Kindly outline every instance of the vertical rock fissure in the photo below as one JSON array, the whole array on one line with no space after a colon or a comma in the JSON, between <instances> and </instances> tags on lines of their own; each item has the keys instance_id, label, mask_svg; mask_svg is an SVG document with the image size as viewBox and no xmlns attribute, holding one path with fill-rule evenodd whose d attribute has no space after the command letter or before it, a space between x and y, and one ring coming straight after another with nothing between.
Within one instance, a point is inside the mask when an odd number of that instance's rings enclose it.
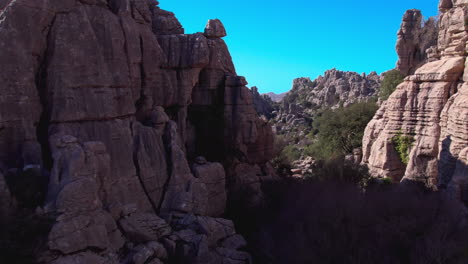
<instances>
[{"instance_id":1,"label":"vertical rock fissure","mask_svg":"<svg viewBox=\"0 0 468 264\"><path fill-rule=\"evenodd\" d=\"M49 53L53 45L51 45L50 36L51 29L55 22L56 17L55 14L50 24L44 29L46 43L45 48L41 56L39 56L39 66L36 75L36 86L42 109L39 122L37 125L36 132L37 139L41 147L43 164L43 168L47 170L47 171L51 171L53 164L53 160L52 155L49 144L48 136L48 130L50 122L50 111L51 111L49 103L47 99L48 94L47 81L47 77L48 59Z\"/></svg>"},{"instance_id":2,"label":"vertical rock fissure","mask_svg":"<svg viewBox=\"0 0 468 264\"><path fill-rule=\"evenodd\" d=\"M145 184L141 174L141 171L138 158L138 155L140 143L140 139L138 135L135 135L133 128L133 124L131 122L130 124L130 128L133 139L133 162L138 179L141 186L153 209L156 214L158 211L158 206L154 204L153 199L152 200L150 194L148 191Z\"/></svg>"},{"instance_id":3,"label":"vertical rock fissure","mask_svg":"<svg viewBox=\"0 0 468 264\"><path fill-rule=\"evenodd\" d=\"M133 162L138 179L141 186L153 209L157 214L159 206L154 203L146 186L142 177L138 156L141 138L137 135L135 133L132 122L130 122L130 129L133 140ZM140 75L141 81L140 92L140 96L135 103L135 112L137 117L139 116L138 113L144 105L145 97L144 93L145 81L146 75L145 75L143 62L140 62ZM142 37L140 35L139 40L141 57L143 58L144 54L143 41ZM137 122L141 122L143 120L137 120Z\"/></svg>"},{"instance_id":4,"label":"vertical rock fissure","mask_svg":"<svg viewBox=\"0 0 468 264\"><path fill-rule=\"evenodd\" d=\"M163 138L163 142L166 155L167 158L166 161L167 166L166 167L168 177L167 178L166 182L163 184L162 193L158 209L162 209L162 207L169 185L170 182L172 177L173 167L172 154L171 156L172 149L171 151L169 140L167 135L166 133L168 132L164 132Z\"/></svg>"},{"instance_id":5,"label":"vertical rock fissure","mask_svg":"<svg viewBox=\"0 0 468 264\"><path fill-rule=\"evenodd\" d=\"M143 62L144 50L143 43L143 39L140 35L139 39L140 51L141 56L140 69L140 77L141 81L140 92L138 100L135 103L136 113L137 119L140 115L139 114L143 107L144 107L146 98L145 91L144 92L146 85L146 77L145 70ZM139 120L140 122L143 120Z\"/></svg>"}]
</instances>

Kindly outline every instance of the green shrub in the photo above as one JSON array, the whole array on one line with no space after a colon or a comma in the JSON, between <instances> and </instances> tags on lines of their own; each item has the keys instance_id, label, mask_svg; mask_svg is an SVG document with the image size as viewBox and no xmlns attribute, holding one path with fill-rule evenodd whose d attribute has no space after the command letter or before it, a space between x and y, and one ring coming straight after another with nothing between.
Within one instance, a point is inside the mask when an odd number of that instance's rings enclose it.
<instances>
[{"instance_id":1,"label":"green shrub","mask_svg":"<svg viewBox=\"0 0 468 264\"><path fill-rule=\"evenodd\" d=\"M403 134L401 130L397 132L397 133L392 139L392 141L401 161L405 164L408 164L409 160L409 154L411 146L414 141L413 137L404 135Z\"/></svg>"},{"instance_id":2,"label":"green shrub","mask_svg":"<svg viewBox=\"0 0 468 264\"><path fill-rule=\"evenodd\" d=\"M304 151L305 155L311 156L317 159L327 159L341 155L351 153L356 148L360 147L362 143L362 139L365 128L374 115L377 110L377 105L373 102L363 102L354 104L344 108L339 108L335 110L328 109L317 115L312 124L312 133L308 136L315 142L311 145L306 147Z\"/></svg>"},{"instance_id":3,"label":"green shrub","mask_svg":"<svg viewBox=\"0 0 468 264\"><path fill-rule=\"evenodd\" d=\"M329 182L342 183L351 183L354 185L364 188L367 186L367 182L371 179L371 177L366 166L348 163L345 161L345 157L343 155L339 156L335 156L331 158L324 160L318 160L315 164L313 169L311 173L303 175L305 179L313 181Z\"/></svg>"},{"instance_id":4,"label":"green shrub","mask_svg":"<svg viewBox=\"0 0 468 264\"><path fill-rule=\"evenodd\" d=\"M379 96L381 99L386 100L395 90L398 85L404 81L405 76L398 71L399 70L394 69L386 73L382 82L380 91Z\"/></svg>"},{"instance_id":5,"label":"green shrub","mask_svg":"<svg viewBox=\"0 0 468 264\"><path fill-rule=\"evenodd\" d=\"M392 178L388 177L386 177L382 179L382 184L389 185L391 185L393 182Z\"/></svg>"},{"instance_id":6,"label":"green shrub","mask_svg":"<svg viewBox=\"0 0 468 264\"><path fill-rule=\"evenodd\" d=\"M287 145L280 154L281 155L282 155L290 162L292 162L299 159L301 155L301 152L296 146L292 145Z\"/></svg>"},{"instance_id":7,"label":"green shrub","mask_svg":"<svg viewBox=\"0 0 468 264\"><path fill-rule=\"evenodd\" d=\"M297 146L290 144L295 141L295 138L289 138L281 135L275 137L274 153L274 157L272 160L273 167L276 169L279 174L283 176L290 175L290 171L292 168L292 162L299 159L301 155L301 150L296 147Z\"/></svg>"}]
</instances>

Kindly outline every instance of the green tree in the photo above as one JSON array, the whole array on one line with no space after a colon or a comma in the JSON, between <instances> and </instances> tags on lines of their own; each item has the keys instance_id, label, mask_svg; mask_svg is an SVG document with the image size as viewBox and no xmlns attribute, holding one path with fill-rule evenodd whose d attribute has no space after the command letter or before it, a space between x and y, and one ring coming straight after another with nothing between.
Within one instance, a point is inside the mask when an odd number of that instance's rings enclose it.
<instances>
[{"instance_id":1,"label":"green tree","mask_svg":"<svg viewBox=\"0 0 468 264\"><path fill-rule=\"evenodd\" d=\"M315 157L317 159L327 159L339 155L351 153L356 148L361 146L365 128L374 115L377 110L377 105L373 102L357 103L347 107L334 110L326 110L319 115L313 122L313 131L311 137L316 141L305 149L305 154Z\"/></svg>"},{"instance_id":2,"label":"green tree","mask_svg":"<svg viewBox=\"0 0 468 264\"><path fill-rule=\"evenodd\" d=\"M398 71L399 70L394 69L386 73L382 82L380 91L379 96L381 99L386 100L395 90L398 85L404 81L405 76Z\"/></svg>"}]
</instances>

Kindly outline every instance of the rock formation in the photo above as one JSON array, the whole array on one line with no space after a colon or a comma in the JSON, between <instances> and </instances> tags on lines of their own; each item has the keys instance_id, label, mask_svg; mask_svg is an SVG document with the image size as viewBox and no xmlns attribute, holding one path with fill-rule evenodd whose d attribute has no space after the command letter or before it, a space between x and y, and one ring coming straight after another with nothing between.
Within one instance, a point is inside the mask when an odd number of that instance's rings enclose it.
<instances>
[{"instance_id":1,"label":"rock formation","mask_svg":"<svg viewBox=\"0 0 468 264\"><path fill-rule=\"evenodd\" d=\"M260 94L258 91L258 88L254 86L254 87L251 88L253 99L253 103L255 108L257 112L260 116L263 116L269 119L272 117L272 113L274 110L274 104L275 104L270 97L264 94Z\"/></svg>"},{"instance_id":2,"label":"rock formation","mask_svg":"<svg viewBox=\"0 0 468 264\"><path fill-rule=\"evenodd\" d=\"M365 73L361 74L353 72L345 72L334 69L326 71L323 75L312 81L310 78L298 78L294 80L292 88L283 99L275 116L276 129L281 131L300 126L308 127L311 119L316 111L323 108L336 108L341 106L345 106L358 102L368 101L377 95L380 88L380 84L383 77L374 72L367 75Z\"/></svg>"},{"instance_id":3,"label":"rock formation","mask_svg":"<svg viewBox=\"0 0 468 264\"><path fill-rule=\"evenodd\" d=\"M163 263L175 261L179 263L249 263L250 256L241 250L246 242L236 234L233 222L222 218L227 201L237 200L236 195L249 193L256 198L261 197L260 184L273 176L269 163L272 155L273 134L270 126L256 115L251 94L243 77L237 76L227 46L221 38L227 34L220 20L209 20L204 33L187 35L173 13L160 9L156 0L18 0L0 2L0 61L2 68L0 75L0 176L21 175L32 170L39 180L46 178L42 191L44 198L30 199L32 207L55 217L48 239L47 250L41 254L45 263ZM10 183L8 189L0 179L1 212L8 211L16 198L20 204L26 200L12 192L21 182Z\"/></svg>"},{"instance_id":4,"label":"rock formation","mask_svg":"<svg viewBox=\"0 0 468 264\"><path fill-rule=\"evenodd\" d=\"M381 107L372 121L368 124L363 141L363 163L368 165L372 173L376 176L418 181L432 187L445 188L450 185L450 189L465 190L466 166L466 149L468 145L468 77L466 64L468 31L466 20L468 16L468 1L440 1L439 9L441 13L438 28L438 42L436 50L440 59L425 64L416 70L414 75L408 76L404 81ZM408 165L403 162L397 153L393 139L397 133L401 133L412 140L408 156Z\"/></svg>"},{"instance_id":5,"label":"rock formation","mask_svg":"<svg viewBox=\"0 0 468 264\"><path fill-rule=\"evenodd\" d=\"M367 100L371 97L376 95L380 87L381 77L374 72L367 75L365 73L360 74L353 72L346 72L333 69L327 71L312 82L309 78L298 78L293 81L293 86L286 97L291 97L288 99L300 99L293 101L298 101L304 105L311 105L307 108L313 108L328 107L335 108L341 105L346 106L353 103Z\"/></svg>"},{"instance_id":6,"label":"rock formation","mask_svg":"<svg viewBox=\"0 0 468 264\"><path fill-rule=\"evenodd\" d=\"M279 102L285 97L287 93L276 94L272 92L268 92L270 93L263 94L269 97L273 102Z\"/></svg>"},{"instance_id":7,"label":"rock formation","mask_svg":"<svg viewBox=\"0 0 468 264\"><path fill-rule=\"evenodd\" d=\"M406 76L414 73L416 69L429 60L437 60L437 55L430 48L437 44L437 36L438 32L437 21L433 16L426 21L424 21L420 10L413 9L406 11L403 17L401 26L398 32L398 38L396 48L399 58L397 64L397 68L402 74Z\"/></svg>"}]
</instances>

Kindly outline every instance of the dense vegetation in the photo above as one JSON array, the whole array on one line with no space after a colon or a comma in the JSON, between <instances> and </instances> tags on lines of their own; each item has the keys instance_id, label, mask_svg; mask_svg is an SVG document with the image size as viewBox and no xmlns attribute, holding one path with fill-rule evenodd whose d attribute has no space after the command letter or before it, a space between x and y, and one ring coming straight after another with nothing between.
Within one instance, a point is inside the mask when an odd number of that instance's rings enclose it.
<instances>
[{"instance_id":1,"label":"dense vegetation","mask_svg":"<svg viewBox=\"0 0 468 264\"><path fill-rule=\"evenodd\" d=\"M273 161L277 168L281 170L287 170L292 162L306 156L310 156L317 160L328 161L326 160L335 159L347 154L352 153L353 149L361 147L363 134L366 126L377 110L377 104L373 101L353 104L347 107L343 107L336 109L326 109L316 115L313 120L307 136L303 139L297 138L289 138L285 135L277 136L275 144L276 146L276 156Z\"/></svg>"},{"instance_id":2,"label":"dense vegetation","mask_svg":"<svg viewBox=\"0 0 468 264\"><path fill-rule=\"evenodd\" d=\"M382 100L386 100L395 90L398 85L404 81L405 76L398 71L399 70L394 69L386 73L382 82L380 91L379 96Z\"/></svg>"},{"instance_id":3,"label":"dense vegetation","mask_svg":"<svg viewBox=\"0 0 468 264\"><path fill-rule=\"evenodd\" d=\"M413 137L409 136L403 135L402 131L399 131L392 139L395 149L399 155L400 159L404 164L408 164L409 160L409 154L411 146L414 141Z\"/></svg>"},{"instance_id":4,"label":"dense vegetation","mask_svg":"<svg viewBox=\"0 0 468 264\"><path fill-rule=\"evenodd\" d=\"M315 139L313 144L306 147L305 154L313 157L317 159L328 159L337 156L350 153L356 148L361 146L365 128L374 115L378 108L375 102L366 102L354 104L348 107L344 107L333 110L327 110L320 114L313 122L313 132L308 136Z\"/></svg>"}]
</instances>

